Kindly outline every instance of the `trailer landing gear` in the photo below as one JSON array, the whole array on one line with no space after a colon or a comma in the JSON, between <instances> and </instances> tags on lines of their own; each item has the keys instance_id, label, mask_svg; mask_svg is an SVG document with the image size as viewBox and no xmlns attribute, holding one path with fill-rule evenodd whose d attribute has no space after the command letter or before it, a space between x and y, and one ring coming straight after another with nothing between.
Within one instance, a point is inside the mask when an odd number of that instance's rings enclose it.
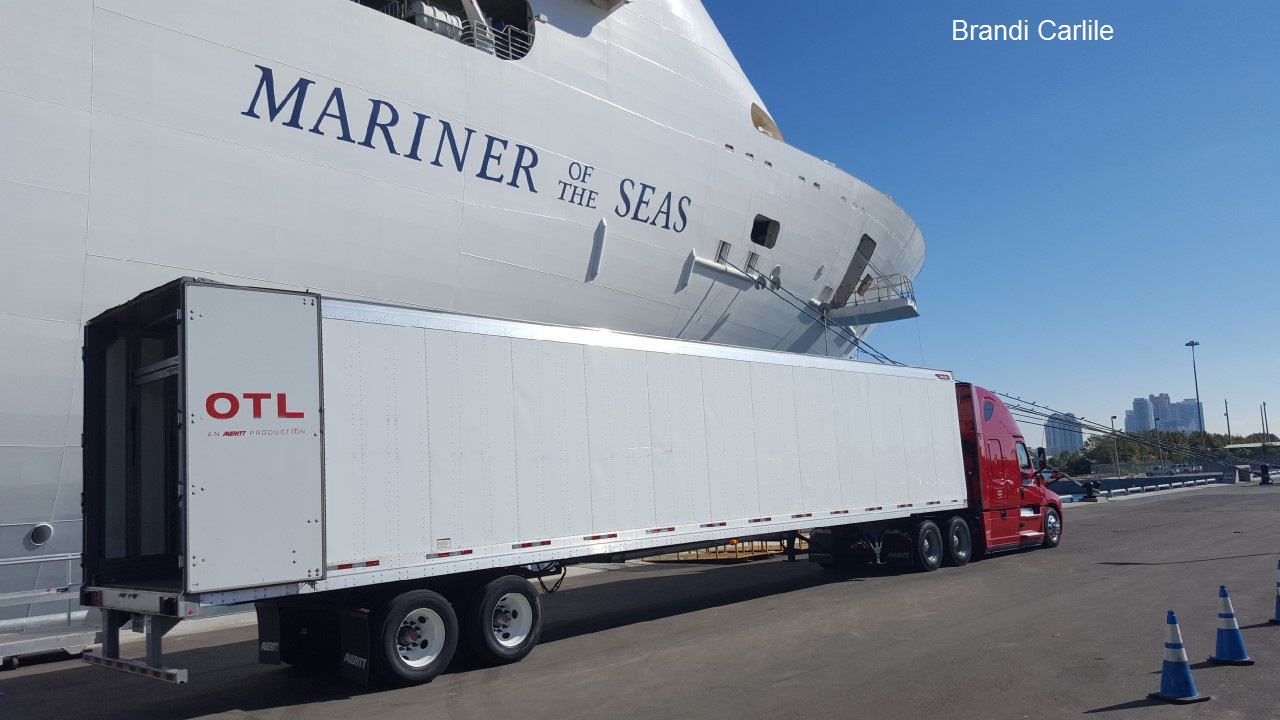
<instances>
[{"instance_id":1,"label":"trailer landing gear","mask_svg":"<svg viewBox=\"0 0 1280 720\"><path fill-rule=\"evenodd\" d=\"M102 626L103 640L101 653L84 653L81 658L85 662L178 684L186 684L188 676L187 670L164 667L162 648L162 639L164 634L178 624L180 618L150 614L135 614L119 610L102 608ZM145 634L146 656L144 660L131 660L121 659L119 633L121 627L132 618L136 628L140 626Z\"/></svg>"}]
</instances>

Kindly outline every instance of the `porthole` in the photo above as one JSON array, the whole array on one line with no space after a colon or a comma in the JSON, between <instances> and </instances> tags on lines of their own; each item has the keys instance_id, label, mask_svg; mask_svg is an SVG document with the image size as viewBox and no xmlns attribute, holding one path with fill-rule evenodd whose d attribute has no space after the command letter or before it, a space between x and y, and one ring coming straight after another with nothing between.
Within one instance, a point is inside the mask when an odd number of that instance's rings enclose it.
<instances>
[{"instance_id":1,"label":"porthole","mask_svg":"<svg viewBox=\"0 0 1280 720\"><path fill-rule=\"evenodd\" d=\"M42 546L49 542L52 538L54 533L54 529L52 525L47 523L42 523L33 527L28 536L31 543L36 546Z\"/></svg>"}]
</instances>

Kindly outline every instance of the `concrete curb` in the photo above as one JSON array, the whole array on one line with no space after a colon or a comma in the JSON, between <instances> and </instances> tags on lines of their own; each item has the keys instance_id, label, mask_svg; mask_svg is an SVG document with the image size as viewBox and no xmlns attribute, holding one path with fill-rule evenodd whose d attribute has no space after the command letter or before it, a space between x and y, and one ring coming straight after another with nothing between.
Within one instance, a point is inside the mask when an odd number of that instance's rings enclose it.
<instances>
[{"instance_id":1,"label":"concrete curb","mask_svg":"<svg viewBox=\"0 0 1280 720\"><path fill-rule=\"evenodd\" d=\"M1100 496L1110 502L1117 502L1147 496L1151 493L1159 493L1163 495L1182 493L1214 486L1219 484L1206 481L1202 483L1188 481L1183 487L1173 487L1165 486L1163 490L1157 485L1102 491ZM1063 505L1086 506L1103 504L1099 503L1078 501L1068 497L1062 497Z\"/></svg>"}]
</instances>

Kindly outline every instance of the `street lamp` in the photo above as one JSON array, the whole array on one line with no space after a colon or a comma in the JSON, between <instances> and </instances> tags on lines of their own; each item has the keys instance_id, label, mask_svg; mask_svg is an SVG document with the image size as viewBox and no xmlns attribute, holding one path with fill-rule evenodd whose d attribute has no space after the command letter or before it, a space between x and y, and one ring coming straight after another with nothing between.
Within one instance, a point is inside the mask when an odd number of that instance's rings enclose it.
<instances>
[{"instance_id":1,"label":"street lamp","mask_svg":"<svg viewBox=\"0 0 1280 720\"><path fill-rule=\"evenodd\" d=\"M1199 428L1201 435L1200 439L1202 443L1206 442L1202 407L1200 401L1200 395L1198 387L1198 375L1196 367L1195 353L1195 349L1200 343L1196 341L1192 340L1185 343L1185 346L1190 347L1192 351L1193 365L1193 378L1195 382L1197 409L1199 421Z\"/></svg>"},{"instance_id":2,"label":"street lamp","mask_svg":"<svg viewBox=\"0 0 1280 720\"><path fill-rule=\"evenodd\" d=\"M1113 444L1115 467L1115 473L1117 478L1121 477L1120 472L1118 456L1118 437L1116 434L1115 422L1118 417L1114 415L1110 417L1113 440Z\"/></svg>"},{"instance_id":3,"label":"street lamp","mask_svg":"<svg viewBox=\"0 0 1280 720\"><path fill-rule=\"evenodd\" d=\"M1163 458L1162 442L1160 438L1159 417L1155 417L1154 420L1156 435L1156 441L1158 453L1158 459L1159 465L1163 466L1164 459Z\"/></svg>"}]
</instances>

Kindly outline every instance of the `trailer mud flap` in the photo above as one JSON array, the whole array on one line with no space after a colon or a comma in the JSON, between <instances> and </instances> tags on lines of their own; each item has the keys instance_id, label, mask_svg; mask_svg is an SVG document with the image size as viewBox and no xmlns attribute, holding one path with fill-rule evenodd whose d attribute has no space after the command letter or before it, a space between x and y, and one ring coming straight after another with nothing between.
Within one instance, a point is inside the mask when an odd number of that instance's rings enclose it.
<instances>
[{"instance_id":1,"label":"trailer mud flap","mask_svg":"<svg viewBox=\"0 0 1280 720\"><path fill-rule=\"evenodd\" d=\"M339 613L339 626L341 649L340 673L342 677L363 685L369 685L369 666L371 655L371 637L367 609L344 610Z\"/></svg>"},{"instance_id":2,"label":"trailer mud flap","mask_svg":"<svg viewBox=\"0 0 1280 720\"><path fill-rule=\"evenodd\" d=\"M258 652L259 663L277 665L281 664L281 637L280 608L272 603L256 603L255 607L257 618L259 647Z\"/></svg>"}]
</instances>

